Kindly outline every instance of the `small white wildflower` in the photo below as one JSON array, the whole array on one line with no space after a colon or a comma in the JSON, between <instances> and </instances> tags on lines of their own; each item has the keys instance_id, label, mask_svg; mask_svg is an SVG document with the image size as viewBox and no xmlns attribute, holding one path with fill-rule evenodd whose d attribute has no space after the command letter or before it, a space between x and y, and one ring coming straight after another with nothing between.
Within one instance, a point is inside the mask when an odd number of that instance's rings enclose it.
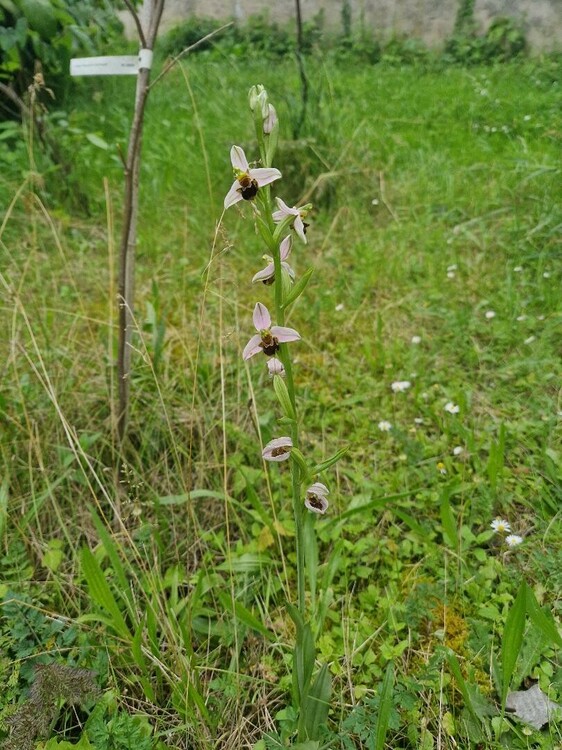
<instances>
[{"instance_id":1,"label":"small white wildflower","mask_svg":"<svg viewBox=\"0 0 562 750\"><path fill-rule=\"evenodd\" d=\"M498 517L492 521L490 525L494 533L506 533L511 531L510 523L506 520Z\"/></svg>"},{"instance_id":2,"label":"small white wildflower","mask_svg":"<svg viewBox=\"0 0 562 750\"><path fill-rule=\"evenodd\" d=\"M422 339L421 336L417 335L413 335L415 336L412 336L411 341L412 344L416 345L420 344Z\"/></svg>"},{"instance_id":3,"label":"small white wildflower","mask_svg":"<svg viewBox=\"0 0 562 750\"><path fill-rule=\"evenodd\" d=\"M527 316L523 314L518 316L517 316L516 320L519 322L521 322L527 319Z\"/></svg>"},{"instance_id":4,"label":"small white wildflower","mask_svg":"<svg viewBox=\"0 0 562 750\"><path fill-rule=\"evenodd\" d=\"M544 315L539 315L538 317L537 315L537 320L542 321L546 320Z\"/></svg>"},{"instance_id":5,"label":"small white wildflower","mask_svg":"<svg viewBox=\"0 0 562 750\"><path fill-rule=\"evenodd\" d=\"M438 462L436 467L440 474L445 475L447 474L447 470L444 463L440 462Z\"/></svg>"},{"instance_id":6,"label":"small white wildflower","mask_svg":"<svg viewBox=\"0 0 562 750\"><path fill-rule=\"evenodd\" d=\"M453 448L453 454L454 456L458 456L463 453L464 450L462 446L457 446Z\"/></svg>"},{"instance_id":7,"label":"small white wildflower","mask_svg":"<svg viewBox=\"0 0 562 750\"><path fill-rule=\"evenodd\" d=\"M519 265L520 266L515 266L513 269L513 271L517 273L521 273L523 271L523 267Z\"/></svg>"},{"instance_id":8,"label":"small white wildflower","mask_svg":"<svg viewBox=\"0 0 562 750\"><path fill-rule=\"evenodd\" d=\"M449 272L455 271L458 269L458 265L456 263L448 266L446 270Z\"/></svg>"},{"instance_id":9,"label":"small white wildflower","mask_svg":"<svg viewBox=\"0 0 562 750\"><path fill-rule=\"evenodd\" d=\"M526 338L524 342L526 345L530 345L532 343L536 340L536 336L532 335L527 338Z\"/></svg>"},{"instance_id":10,"label":"small white wildflower","mask_svg":"<svg viewBox=\"0 0 562 750\"><path fill-rule=\"evenodd\" d=\"M394 393L398 393L403 392L407 390L411 387L411 381L396 381L391 384L391 388Z\"/></svg>"},{"instance_id":11,"label":"small white wildflower","mask_svg":"<svg viewBox=\"0 0 562 750\"><path fill-rule=\"evenodd\" d=\"M493 319L496 315L495 311L491 310L488 310L485 314L485 318L488 319Z\"/></svg>"},{"instance_id":12,"label":"small white wildflower","mask_svg":"<svg viewBox=\"0 0 562 750\"><path fill-rule=\"evenodd\" d=\"M382 420L378 422L378 429L382 432L388 432L392 429L392 425L389 421L385 420Z\"/></svg>"},{"instance_id":13,"label":"small white wildflower","mask_svg":"<svg viewBox=\"0 0 562 750\"><path fill-rule=\"evenodd\" d=\"M460 409L459 405L455 404L452 402L448 402L443 406L444 410L451 414L455 414L459 413Z\"/></svg>"},{"instance_id":14,"label":"small white wildflower","mask_svg":"<svg viewBox=\"0 0 562 750\"><path fill-rule=\"evenodd\" d=\"M415 417L417 418L414 418L414 423L418 425L420 425L424 423L424 422L423 418L419 417Z\"/></svg>"},{"instance_id":15,"label":"small white wildflower","mask_svg":"<svg viewBox=\"0 0 562 750\"><path fill-rule=\"evenodd\" d=\"M551 273L547 271L546 270L543 274L543 278L547 279L551 277Z\"/></svg>"},{"instance_id":16,"label":"small white wildflower","mask_svg":"<svg viewBox=\"0 0 562 750\"><path fill-rule=\"evenodd\" d=\"M372 205L375 206L379 205L379 200L377 198L373 198L371 202Z\"/></svg>"},{"instance_id":17,"label":"small white wildflower","mask_svg":"<svg viewBox=\"0 0 562 750\"><path fill-rule=\"evenodd\" d=\"M525 120L526 122L531 120L531 115L528 115L528 114L523 117L524 122Z\"/></svg>"},{"instance_id":18,"label":"small white wildflower","mask_svg":"<svg viewBox=\"0 0 562 750\"><path fill-rule=\"evenodd\" d=\"M453 271L448 271L447 274L447 278L451 279L455 278L455 272Z\"/></svg>"},{"instance_id":19,"label":"small white wildflower","mask_svg":"<svg viewBox=\"0 0 562 750\"><path fill-rule=\"evenodd\" d=\"M342 303L340 303L335 306L335 310L336 312L340 312L344 310L344 304Z\"/></svg>"},{"instance_id":20,"label":"small white wildflower","mask_svg":"<svg viewBox=\"0 0 562 750\"><path fill-rule=\"evenodd\" d=\"M523 542L523 538L519 535L515 534L509 534L505 539L505 543L510 547L515 547L519 545Z\"/></svg>"}]
</instances>

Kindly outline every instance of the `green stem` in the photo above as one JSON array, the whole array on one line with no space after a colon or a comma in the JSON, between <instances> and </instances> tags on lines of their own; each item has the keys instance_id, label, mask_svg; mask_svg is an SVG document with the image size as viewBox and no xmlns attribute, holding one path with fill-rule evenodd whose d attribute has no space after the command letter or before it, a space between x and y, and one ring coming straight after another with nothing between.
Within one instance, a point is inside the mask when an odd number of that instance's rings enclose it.
<instances>
[{"instance_id":1,"label":"green stem","mask_svg":"<svg viewBox=\"0 0 562 750\"><path fill-rule=\"evenodd\" d=\"M291 461L293 508L295 523L297 566L297 592L298 608L304 618L305 612L305 566L303 520L303 507L301 499L301 484L300 469ZM276 323L282 327L285 323L284 298L280 252L280 241L276 240L272 249L275 273L274 294ZM287 388L294 411L297 413L291 358L286 344L280 344L279 357L285 370ZM271 217L271 202L269 190L264 190L261 196L263 214L269 222L269 227L272 237L272 243L275 226ZM295 447L299 448L299 441L298 418L291 428L291 438Z\"/></svg>"}]
</instances>

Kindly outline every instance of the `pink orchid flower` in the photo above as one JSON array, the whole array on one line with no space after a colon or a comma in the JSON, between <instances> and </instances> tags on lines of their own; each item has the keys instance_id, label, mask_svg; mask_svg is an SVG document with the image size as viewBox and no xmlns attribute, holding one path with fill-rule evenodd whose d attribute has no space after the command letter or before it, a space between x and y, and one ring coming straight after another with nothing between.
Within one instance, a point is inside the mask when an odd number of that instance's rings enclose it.
<instances>
[{"instance_id":1,"label":"pink orchid flower","mask_svg":"<svg viewBox=\"0 0 562 750\"><path fill-rule=\"evenodd\" d=\"M306 228L308 225L303 221L311 207L310 203L301 207L290 207L281 199L277 197L276 200L279 209L272 214L273 220L277 223L279 223L288 217L294 217L293 227L298 235L305 244L307 243L306 234Z\"/></svg>"},{"instance_id":2,"label":"pink orchid flower","mask_svg":"<svg viewBox=\"0 0 562 750\"><path fill-rule=\"evenodd\" d=\"M246 345L243 351L243 359L246 360L259 353L262 352L269 356L274 355L279 349L279 344L298 340L301 338L299 333L293 329L285 327L271 325L271 317L267 308L262 303L257 303L254 310L253 317L254 326L259 333L252 337Z\"/></svg>"},{"instance_id":3,"label":"pink orchid flower","mask_svg":"<svg viewBox=\"0 0 562 750\"><path fill-rule=\"evenodd\" d=\"M224 200L224 208L226 209L242 200L252 200L256 195L259 188L269 184L278 179L282 176L280 171L274 168L250 168L244 152L241 147L234 145L231 149L230 157L235 176L235 180Z\"/></svg>"},{"instance_id":4,"label":"pink orchid flower","mask_svg":"<svg viewBox=\"0 0 562 750\"><path fill-rule=\"evenodd\" d=\"M292 439L288 436L286 437L276 438L269 442L264 448L262 452L262 456L266 461L280 462L289 458L293 446Z\"/></svg>"},{"instance_id":5,"label":"pink orchid flower","mask_svg":"<svg viewBox=\"0 0 562 750\"><path fill-rule=\"evenodd\" d=\"M264 118L263 125L263 129L264 133L268 135L271 134L274 128L278 122L277 114L274 106L268 103L267 108L267 114Z\"/></svg>"},{"instance_id":6,"label":"pink orchid flower","mask_svg":"<svg viewBox=\"0 0 562 750\"><path fill-rule=\"evenodd\" d=\"M320 482L316 482L306 490L305 507L312 512L320 514L325 514L329 504L326 496L329 492L326 486Z\"/></svg>"},{"instance_id":7,"label":"pink orchid flower","mask_svg":"<svg viewBox=\"0 0 562 750\"><path fill-rule=\"evenodd\" d=\"M285 374L285 369L281 361L276 358L272 358L267 361L267 366L269 374L272 377L276 375L283 377Z\"/></svg>"},{"instance_id":8,"label":"pink orchid flower","mask_svg":"<svg viewBox=\"0 0 562 750\"><path fill-rule=\"evenodd\" d=\"M273 283L275 279L275 269L273 259L271 256L265 255L264 258L269 261L267 266L263 269L255 274L252 280L253 283L260 281L267 285L269 285ZM286 271L291 279L294 280L295 276L295 272L286 261L291 251L292 239L289 234L281 243L280 248L280 253L281 265Z\"/></svg>"}]
</instances>

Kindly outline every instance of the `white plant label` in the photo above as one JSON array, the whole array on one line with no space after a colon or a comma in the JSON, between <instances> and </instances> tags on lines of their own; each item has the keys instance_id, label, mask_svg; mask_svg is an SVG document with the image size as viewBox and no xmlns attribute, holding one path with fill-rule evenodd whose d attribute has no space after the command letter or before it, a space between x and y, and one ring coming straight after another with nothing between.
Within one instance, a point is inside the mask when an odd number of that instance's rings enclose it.
<instances>
[{"instance_id":1,"label":"white plant label","mask_svg":"<svg viewBox=\"0 0 562 750\"><path fill-rule=\"evenodd\" d=\"M71 59L70 64L70 75L74 77L83 76L137 75L140 69L150 69L152 65L152 50L145 49L141 49L139 55L131 56L108 56L77 58Z\"/></svg>"}]
</instances>

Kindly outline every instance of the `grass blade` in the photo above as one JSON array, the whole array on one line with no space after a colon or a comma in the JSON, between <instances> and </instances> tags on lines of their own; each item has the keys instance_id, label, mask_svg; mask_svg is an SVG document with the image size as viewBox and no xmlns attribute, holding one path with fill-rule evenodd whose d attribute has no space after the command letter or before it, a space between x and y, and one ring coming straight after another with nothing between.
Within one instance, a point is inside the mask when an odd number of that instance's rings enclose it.
<instances>
[{"instance_id":1,"label":"grass blade","mask_svg":"<svg viewBox=\"0 0 562 750\"><path fill-rule=\"evenodd\" d=\"M383 681L380 695L379 712L376 725L374 746L374 750L384 750L385 741L389 726L392 707L392 701L394 681L394 666L391 661L387 667Z\"/></svg>"}]
</instances>

